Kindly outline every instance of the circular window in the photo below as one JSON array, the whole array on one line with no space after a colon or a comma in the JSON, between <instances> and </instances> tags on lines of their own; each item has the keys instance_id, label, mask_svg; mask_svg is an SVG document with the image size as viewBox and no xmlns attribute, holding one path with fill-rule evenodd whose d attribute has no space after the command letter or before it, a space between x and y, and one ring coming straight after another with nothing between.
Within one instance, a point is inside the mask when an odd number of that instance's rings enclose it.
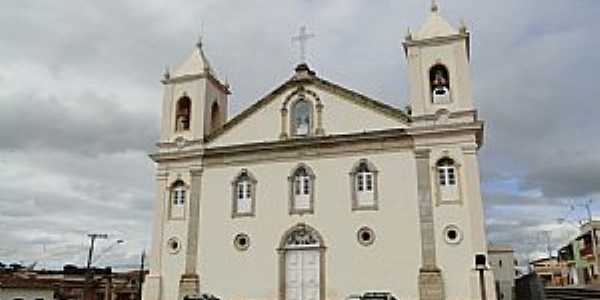
<instances>
[{"instance_id":1,"label":"circular window","mask_svg":"<svg viewBox=\"0 0 600 300\"><path fill-rule=\"evenodd\" d=\"M241 251L244 251L248 249L250 245L250 239L248 235L244 233L239 233L241 234L237 234L234 239L234 244L235 248Z\"/></svg>"},{"instance_id":2,"label":"circular window","mask_svg":"<svg viewBox=\"0 0 600 300\"><path fill-rule=\"evenodd\" d=\"M364 246L368 246L372 244L373 243L375 239L375 235L373 231L373 230L368 227L363 227L358 230L357 234L357 238L359 243Z\"/></svg>"},{"instance_id":3,"label":"circular window","mask_svg":"<svg viewBox=\"0 0 600 300\"><path fill-rule=\"evenodd\" d=\"M178 238L174 237L171 237L167 242L167 246L170 253L174 254L178 253L181 247L181 244Z\"/></svg>"},{"instance_id":4,"label":"circular window","mask_svg":"<svg viewBox=\"0 0 600 300\"><path fill-rule=\"evenodd\" d=\"M459 244L462 240L462 234L460 230L457 226L453 225L449 225L445 227L444 232L444 237L447 243L452 244Z\"/></svg>"}]
</instances>

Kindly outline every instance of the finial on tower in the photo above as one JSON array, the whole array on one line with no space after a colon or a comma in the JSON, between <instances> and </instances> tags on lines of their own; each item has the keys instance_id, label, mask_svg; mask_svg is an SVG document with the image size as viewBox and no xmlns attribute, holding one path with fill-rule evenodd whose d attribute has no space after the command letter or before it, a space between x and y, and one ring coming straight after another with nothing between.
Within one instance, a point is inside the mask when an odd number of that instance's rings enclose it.
<instances>
[{"instance_id":1,"label":"finial on tower","mask_svg":"<svg viewBox=\"0 0 600 300\"><path fill-rule=\"evenodd\" d=\"M432 0L431 5L431 12L436 13L439 11L439 8L436 0Z\"/></svg>"},{"instance_id":2,"label":"finial on tower","mask_svg":"<svg viewBox=\"0 0 600 300\"><path fill-rule=\"evenodd\" d=\"M201 49L203 45L202 36L203 35L199 35L198 38L196 45L199 49Z\"/></svg>"}]
</instances>

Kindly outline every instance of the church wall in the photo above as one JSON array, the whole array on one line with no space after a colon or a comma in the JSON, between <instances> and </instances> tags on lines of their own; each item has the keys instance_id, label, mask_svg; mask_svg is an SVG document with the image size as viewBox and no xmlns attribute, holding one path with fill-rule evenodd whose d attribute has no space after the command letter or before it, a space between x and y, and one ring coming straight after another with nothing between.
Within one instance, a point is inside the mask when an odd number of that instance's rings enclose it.
<instances>
[{"instance_id":1,"label":"church wall","mask_svg":"<svg viewBox=\"0 0 600 300\"><path fill-rule=\"evenodd\" d=\"M313 85L305 85L306 89L316 92L323 105L323 128L326 135L355 133L359 132L407 127L403 123L376 111L356 104L331 92L321 90ZM294 89L290 89L244 120L243 126L236 126L224 133L211 143L212 147L267 141L276 141L280 139L281 132L281 109L286 98ZM316 125L316 108L313 106L313 121ZM288 114L291 114L291 110L288 106ZM289 121L292 115L287 115ZM311 97L306 97L311 101ZM290 128L289 123L286 128Z\"/></svg>"},{"instance_id":2,"label":"church wall","mask_svg":"<svg viewBox=\"0 0 600 300\"><path fill-rule=\"evenodd\" d=\"M277 162L238 166L211 167L204 170L201 206L200 232L199 273L202 290L218 295L223 299L276 299L279 291L279 260L276 250L285 231L302 221L319 231L325 241L326 251L326 294L328 299L343 299L350 295L367 291L391 291L400 299L416 299L418 270L420 263L420 240L416 194L415 162L412 150L397 153L370 154L333 158L314 158L303 160L316 174L314 215L289 216L288 182L287 177L298 162ZM368 158L378 169L379 211L352 211L349 171L360 158ZM247 168L258 181L255 217L231 218L231 182L242 168ZM375 231L375 242L370 246L363 246L357 242L357 230L363 226L368 226ZM233 244L234 235L242 232L250 235L250 248L246 251L238 251Z\"/></svg>"}]
</instances>

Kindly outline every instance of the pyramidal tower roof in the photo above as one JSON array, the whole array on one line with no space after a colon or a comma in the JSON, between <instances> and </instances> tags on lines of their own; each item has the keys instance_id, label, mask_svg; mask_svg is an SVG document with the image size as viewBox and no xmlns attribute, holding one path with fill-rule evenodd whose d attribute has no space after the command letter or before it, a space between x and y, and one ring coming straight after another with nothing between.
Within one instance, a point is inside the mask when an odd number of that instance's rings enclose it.
<instances>
[{"instance_id":1,"label":"pyramidal tower roof","mask_svg":"<svg viewBox=\"0 0 600 300\"><path fill-rule=\"evenodd\" d=\"M170 74L172 78L183 77L181 76L202 74L204 73L212 75L215 79L219 79L218 78L215 72L212 68L203 50L203 46L201 38L200 38L192 52L185 61L173 69L172 73Z\"/></svg>"},{"instance_id":2,"label":"pyramidal tower roof","mask_svg":"<svg viewBox=\"0 0 600 300\"><path fill-rule=\"evenodd\" d=\"M416 40L420 40L446 36L455 35L459 33L459 31L451 26L439 13L439 7L436 1L433 0L431 6L431 13L419 31L414 34L413 37Z\"/></svg>"}]
</instances>

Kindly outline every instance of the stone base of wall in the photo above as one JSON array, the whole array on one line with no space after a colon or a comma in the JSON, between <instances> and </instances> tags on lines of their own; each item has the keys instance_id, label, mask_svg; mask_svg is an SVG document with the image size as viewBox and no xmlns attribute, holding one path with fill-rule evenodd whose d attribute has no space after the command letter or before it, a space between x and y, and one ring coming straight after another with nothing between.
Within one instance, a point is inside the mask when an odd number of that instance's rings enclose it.
<instances>
[{"instance_id":1,"label":"stone base of wall","mask_svg":"<svg viewBox=\"0 0 600 300\"><path fill-rule=\"evenodd\" d=\"M199 298L199 278L197 274L183 274L180 280L179 287L179 299L182 300L187 296L195 298Z\"/></svg>"},{"instance_id":2,"label":"stone base of wall","mask_svg":"<svg viewBox=\"0 0 600 300\"><path fill-rule=\"evenodd\" d=\"M160 300L161 286L161 279L160 275L150 274L146 276L143 286L142 297L143 300Z\"/></svg>"},{"instance_id":3,"label":"stone base of wall","mask_svg":"<svg viewBox=\"0 0 600 300\"><path fill-rule=\"evenodd\" d=\"M418 279L420 300L444 300L444 286L442 277L441 270L437 269L421 269L419 272L419 277Z\"/></svg>"}]
</instances>

